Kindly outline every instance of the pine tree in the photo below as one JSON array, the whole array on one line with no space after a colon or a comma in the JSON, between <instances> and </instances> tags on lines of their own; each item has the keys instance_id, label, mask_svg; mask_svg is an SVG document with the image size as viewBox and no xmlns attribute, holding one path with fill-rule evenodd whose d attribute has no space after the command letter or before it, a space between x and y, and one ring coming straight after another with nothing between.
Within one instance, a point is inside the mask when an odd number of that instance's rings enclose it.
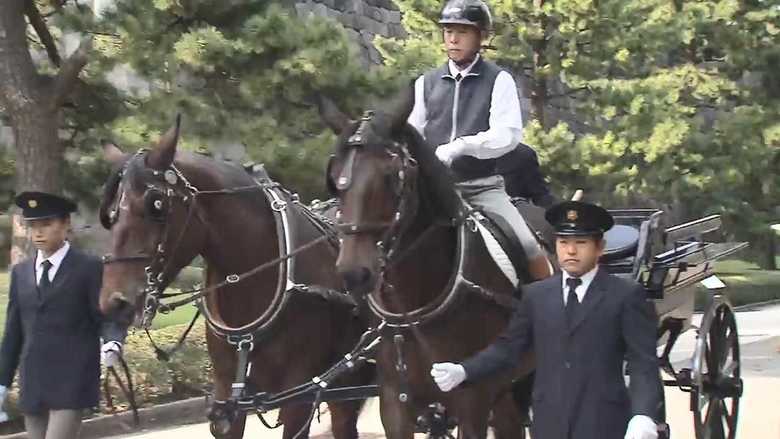
<instances>
[{"instance_id":1,"label":"pine tree","mask_svg":"<svg viewBox=\"0 0 780 439\"><path fill-rule=\"evenodd\" d=\"M134 101L110 127L111 134L118 143L133 148L144 146L170 123L176 113L183 113L183 148L220 154L219 144L240 144L254 161L265 163L273 175L306 195L321 195L324 164L333 139L324 128L312 100L314 93L320 93L335 98L344 107L356 109L373 89L373 74L367 72L341 26L334 21L314 17L299 18L294 11L277 2L243 1L220 2L206 1L129 0L118 2L115 10L106 12L104 19L92 24L111 36L102 39L107 59L127 66L151 84L149 95L134 95Z\"/></svg>"}]
</instances>

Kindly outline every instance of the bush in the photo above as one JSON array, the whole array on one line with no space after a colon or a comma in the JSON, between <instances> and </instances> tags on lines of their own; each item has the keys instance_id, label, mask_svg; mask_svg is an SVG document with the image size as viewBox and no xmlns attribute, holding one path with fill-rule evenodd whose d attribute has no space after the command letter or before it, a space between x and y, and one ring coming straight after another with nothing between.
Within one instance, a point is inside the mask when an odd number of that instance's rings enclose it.
<instances>
[{"instance_id":1,"label":"bush","mask_svg":"<svg viewBox=\"0 0 780 439\"><path fill-rule=\"evenodd\" d=\"M204 283L203 273L203 269L195 266L187 266L178 274L172 283L170 287L181 290L188 290L193 288L197 285Z\"/></svg>"},{"instance_id":2,"label":"bush","mask_svg":"<svg viewBox=\"0 0 780 439\"><path fill-rule=\"evenodd\" d=\"M211 365L206 348L205 325L201 318L195 325L183 345L175 354L169 362L164 362L156 358L154 350L144 332L137 331L129 335L124 348L124 355L132 374L136 391L136 401L139 406L149 406L200 395L210 390L211 376ZM173 346L186 328L186 325L177 325L150 331L156 344L165 350ZM122 407L127 407L126 401L115 383L111 380L111 394L122 402Z\"/></svg>"},{"instance_id":3,"label":"bush","mask_svg":"<svg viewBox=\"0 0 780 439\"><path fill-rule=\"evenodd\" d=\"M754 264L739 260L724 260L716 264L716 275L728 286L723 290L733 306L738 306L780 299L780 271L772 271L762 270ZM699 285L696 300L696 310L702 311L711 292Z\"/></svg>"}]
</instances>

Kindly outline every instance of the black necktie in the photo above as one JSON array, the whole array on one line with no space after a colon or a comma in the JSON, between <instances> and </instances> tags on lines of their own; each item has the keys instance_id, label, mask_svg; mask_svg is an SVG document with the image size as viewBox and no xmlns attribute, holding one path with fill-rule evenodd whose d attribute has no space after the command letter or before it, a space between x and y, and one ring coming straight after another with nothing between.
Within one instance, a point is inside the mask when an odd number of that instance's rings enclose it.
<instances>
[{"instance_id":1,"label":"black necktie","mask_svg":"<svg viewBox=\"0 0 780 439\"><path fill-rule=\"evenodd\" d=\"M576 288L582 284L582 280L578 278L571 277L566 279L566 284L568 288L567 301L565 309L566 311L567 322L568 322L570 326L573 322L579 308L580 304L578 297L576 293Z\"/></svg>"},{"instance_id":2,"label":"black necktie","mask_svg":"<svg viewBox=\"0 0 780 439\"><path fill-rule=\"evenodd\" d=\"M43 290L48 288L51 284L49 276L49 271L52 267L52 263L48 260L44 260L42 263L43 270L41 278L39 282L39 288Z\"/></svg>"},{"instance_id":3,"label":"black necktie","mask_svg":"<svg viewBox=\"0 0 780 439\"><path fill-rule=\"evenodd\" d=\"M455 76L455 78L456 82L460 82L462 78L462 77L461 73L457 73Z\"/></svg>"}]
</instances>

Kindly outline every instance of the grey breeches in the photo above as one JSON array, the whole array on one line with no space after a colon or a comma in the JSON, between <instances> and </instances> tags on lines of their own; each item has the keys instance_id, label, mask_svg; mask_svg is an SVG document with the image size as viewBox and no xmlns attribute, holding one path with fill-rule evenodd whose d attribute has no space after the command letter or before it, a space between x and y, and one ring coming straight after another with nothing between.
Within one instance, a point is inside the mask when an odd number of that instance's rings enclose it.
<instances>
[{"instance_id":1,"label":"grey breeches","mask_svg":"<svg viewBox=\"0 0 780 439\"><path fill-rule=\"evenodd\" d=\"M502 218L512 227L522 246L528 258L532 259L544 254L541 249L533 233L522 216L515 207L505 189L503 176L497 175L478 179L456 183L456 186L466 202L479 209Z\"/></svg>"},{"instance_id":2,"label":"grey breeches","mask_svg":"<svg viewBox=\"0 0 780 439\"><path fill-rule=\"evenodd\" d=\"M79 436L82 418L82 410L52 410L41 414L25 414L24 417L25 428L29 439L77 439Z\"/></svg>"}]
</instances>

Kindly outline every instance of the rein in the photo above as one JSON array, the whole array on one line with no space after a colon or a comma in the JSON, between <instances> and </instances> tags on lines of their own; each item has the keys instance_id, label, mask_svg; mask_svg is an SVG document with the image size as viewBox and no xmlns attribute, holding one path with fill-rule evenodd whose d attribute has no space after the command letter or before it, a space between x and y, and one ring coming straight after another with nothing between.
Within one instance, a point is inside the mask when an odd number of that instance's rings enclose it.
<instances>
[{"instance_id":1,"label":"rein","mask_svg":"<svg viewBox=\"0 0 780 439\"><path fill-rule=\"evenodd\" d=\"M124 384L114 366L108 367L103 383L103 388L106 400L106 406L109 411L113 413L118 412L113 402L113 399L110 393L109 382L109 377L113 377L129 404L133 414L133 421L136 428L140 425L140 420L137 403L135 397L135 393L134 386L128 365L122 355L118 355L118 359L128 385Z\"/></svg>"}]
</instances>

